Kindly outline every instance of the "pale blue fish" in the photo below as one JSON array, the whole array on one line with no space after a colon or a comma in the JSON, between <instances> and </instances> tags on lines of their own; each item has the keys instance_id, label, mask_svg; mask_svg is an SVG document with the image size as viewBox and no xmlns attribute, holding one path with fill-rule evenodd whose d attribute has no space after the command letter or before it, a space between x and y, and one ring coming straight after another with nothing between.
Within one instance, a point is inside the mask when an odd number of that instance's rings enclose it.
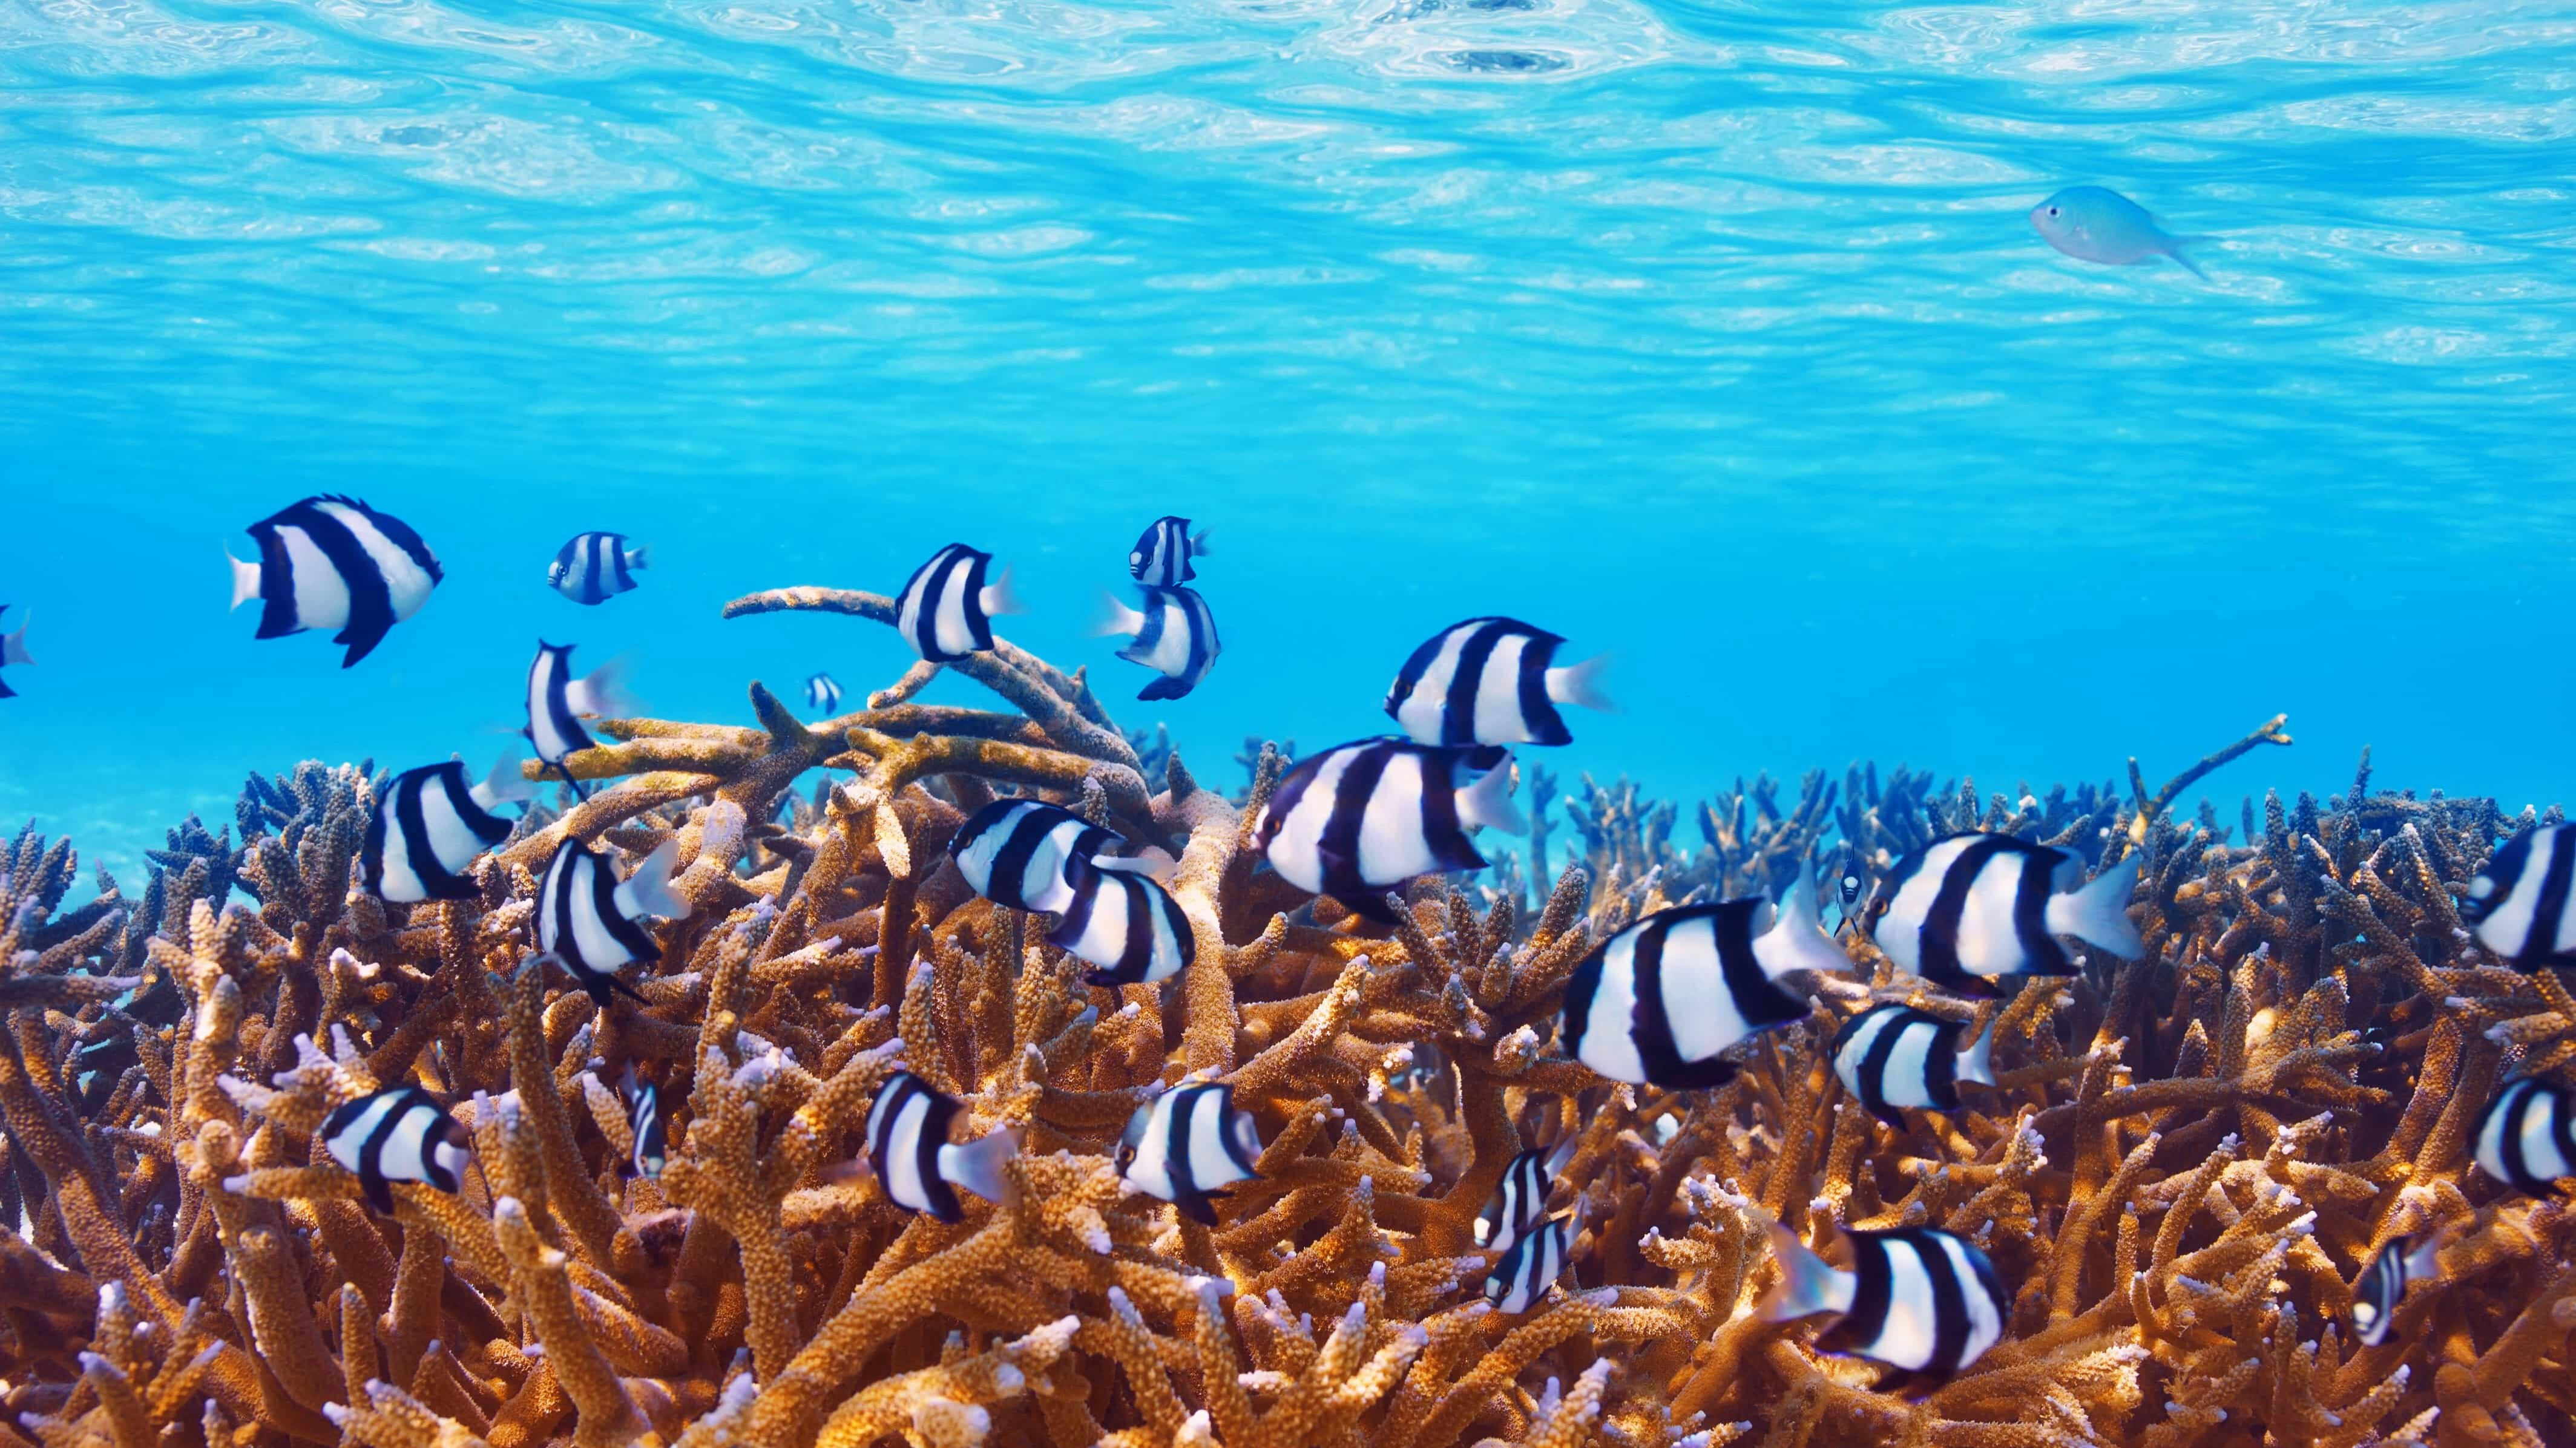
<instances>
[{"instance_id":1,"label":"pale blue fish","mask_svg":"<svg viewBox=\"0 0 2576 1448\"><path fill-rule=\"evenodd\" d=\"M2121 195L2099 186L2066 187L2028 212L2033 227L2054 249L2077 259L2112 265L2143 265L2166 256L2205 281L2207 276L2182 250L2188 245L2213 239L2205 236L2176 236L2166 233L2149 213Z\"/></svg>"}]
</instances>

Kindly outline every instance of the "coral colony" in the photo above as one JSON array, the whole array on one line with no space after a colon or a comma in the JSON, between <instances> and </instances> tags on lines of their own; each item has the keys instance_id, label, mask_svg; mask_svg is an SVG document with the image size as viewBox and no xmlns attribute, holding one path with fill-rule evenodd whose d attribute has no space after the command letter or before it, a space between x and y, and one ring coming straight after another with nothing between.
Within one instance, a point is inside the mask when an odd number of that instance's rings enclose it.
<instances>
[{"instance_id":1,"label":"coral colony","mask_svg":"<svg viewBox=\"0 0 2576 1448\"><path fill-rule=\"evenodd\" d=\"M727 616L821 610L898 627L924 660L858 708L809 725L754 683L749 727L607 717L583 726L560 650L540 654L525 779L561 782L515 818L516 781L308 764L242 795L237 839L188 821L153 858L148 889L64 910L76 857L28 829L0 854L2 1208L25 1230L0 1239L0 1443L26 1448L1038 1445L1548 1445L2527 1445L2576 1442L2576 1223L2566 1209L2576 1005L2566 988L2569 839L2479 801L2372 792L2177 814L2176 799L2212 769L2284 735L2278 719L2167 784L1995 796L1865 767L1783 797L1766 778L1697 809L1698 847L1674 842L1678 811L1587 780L1572 794L1501 747L1561 738L1555 702L1599 702L1540 630L1477 619L1425 645L1387 705L1419 742L1358 741L1291 762L1259 746L1231 797L1115 725L1089 685L990 634L985 556L959 547L925 565L902 598L801 587L736 600ZM363 652L412 597L356 587L308 620ZM942 667L986 685L1009 711L913 703ZM1130 560L1186 579L1187 523L1170 519ZM1535 848L1505 855L1491 827L1515 825L1524 784Z\"/></svg>"}]
</instances>

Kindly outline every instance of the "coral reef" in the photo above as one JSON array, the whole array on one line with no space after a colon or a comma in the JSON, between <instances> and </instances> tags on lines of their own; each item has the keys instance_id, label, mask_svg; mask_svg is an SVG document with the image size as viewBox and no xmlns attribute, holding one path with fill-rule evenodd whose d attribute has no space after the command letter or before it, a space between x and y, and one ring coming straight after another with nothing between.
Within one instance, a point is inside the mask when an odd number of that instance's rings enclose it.
<instances>
[{"instance_id":1,"label":"coral reef","mask_svg":"<svg viewBox=\"0 0 2576 1448\"><path fill-rule=\"evenodd\" d=\"M0 1237L0 1442L56 1448L619 1445L1548 1445L2533 1444L2576 1441L2576 1227L2563 1201L2516 1196L2470 1169L2468 1129L2503 1071L2566 1073L2576 1058L2576 1001L2555 977L2502 970L2463 933L2453 901L2506 829L2491 802L2368 792L2178 816L2176 784L1992 796L1904 771L1745 785L1696 810L1700 848L1675 842L1680 811L1586 779L1560 801L1571 850L1508 859L1480 880L1417 880L1388 929L1257 869L1245 830L1283 766L1278 749L1247 749L1248 788L1232 798L1199 783L1164 739L1123 733L1086 685L1007 643L955 663L1014 712L918 705L924 664L845 715L808 726L753 684L753 727L610 720L568 773L615 784L532 815L477 868L480 900L392 908L356 889L351 864L377 785L365 765L252 781L234 846L189 820L130 905L113 885L68 911L74 853L29 831L0 852L2 1199L25 1234ZM1612 1087L1563 1055L1552 1034L1566 976L1592 943L1649 909L1778 886L1803 863L1872 871L1939 831L1972 824L2148 860L2134 906L2150 952L1973 1007L1929 994L1847 931L1852 973L1713 1092ZM1036 792L1174 855L1197 958L1169 987L1091 988L1027 919L972 896L943 853L953 827L997 792ZM2015 1297L2006 1340L1957 1378L1923 1382L1816 1349L1817 1324L1761 1321L1766 1213L1822 1244L1833 1226L1941 1225L1983 1244ZM661 957L605 1008L532 953L532 874L568 834L634 858L676 840L686 915L658 928ZM950 1225L900 1212L852 1162L873 1089L900 1063L967 1104L968 1131L1021 1130L1008 1193ZM1890 999L1995 1025L2000 1086L1897 1129L1843 1096L1820 1047L1844 1016ZM1121 1188L1110 1153L1151 1089L1194 1075L1225 1080L1261 1124L1260 1178L1223 1196L1213 1228ZM1573 1138L1582 1223L1567 1281L1530 1313L1493 1311L1471 1225L1515 1150ZM403 1081L428 1089L472 1130L475 1166L456 1195L404 1183L385 1219L313 1137L333 1105ZM2382 1346L2354 1345L2349 1286L2383 1240L2440 1231L2440 1278L2413 1290ZM615 1080L630 1065L668 1103L669 1167L638 1178ZM793 588L736 601L729 615L816 609L890 622L883 596ZM1557 783L1529 770L1535 815L1551 815Z\"/></svg>"}]
</instances>

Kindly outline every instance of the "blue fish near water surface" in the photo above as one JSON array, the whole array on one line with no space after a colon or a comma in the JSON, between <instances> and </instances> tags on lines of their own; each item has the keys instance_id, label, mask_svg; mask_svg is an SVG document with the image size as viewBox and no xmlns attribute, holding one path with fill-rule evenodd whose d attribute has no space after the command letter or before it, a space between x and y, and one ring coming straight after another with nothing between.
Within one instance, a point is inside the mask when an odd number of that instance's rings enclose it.
<instances>
[{"instance_id":1,"label":"blue fish near water surface","mask_svg":"<svg viewBox=\"0 0 2576 1448\"><path fill-rule=\"evenodd\" d=\"M2118 193L2099 186L2068 187L2047 198L2028 213L2032 225L2053 248L2077 259L2110 265L2145 265L2160 257L2169 258L2205 281L2208 277L2183 251L2189 245L2214 239L2206 236L2175 236L2164 231L2149 213Z\"/></svg>"}]
</instances>

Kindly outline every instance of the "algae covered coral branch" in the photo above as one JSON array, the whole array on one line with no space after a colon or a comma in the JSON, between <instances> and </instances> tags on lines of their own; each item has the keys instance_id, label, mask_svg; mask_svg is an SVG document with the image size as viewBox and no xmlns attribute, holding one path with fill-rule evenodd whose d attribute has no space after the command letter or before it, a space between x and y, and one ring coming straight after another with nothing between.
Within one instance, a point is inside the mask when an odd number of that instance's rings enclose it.
<instances>
[{"instance_id":1,"label":"algae covered coral branch","mask_svg":"<svg viewBox=\"0 0 2576 1448\"><path fill-rule=\"evenodd\" d=\"M2554 977L2504 971L2462 932L2454 900L2510 824L2488 802L2367 792L2248 805L2242 830L2173 812L2194 782L1993 794L1903 770L1744 783L1690 812L1587 779L1561 801L1573 858L1411 885L1382 925L1267 872L1246 837L1282 761L1253 749L1246 795L1229 801L1161 750L1151 771L1082 681L1006 644L958 665L1008 709L918 705L918 668L850 714L806 726L754 684L748 725L612 720L568 772L616 784L533 820L477 869L477 900L391 907L356 887L351 858L378 786L367 770L309 768L253 791L242 846L183 830L143 899L65 909L73 852L27 832L6 849L2 1195L28 1226L0 1249L0 1373L21 1440L46 1445L356 1443L382 1448L625 1444L1417 1445L2539 1443L2576 1436L2576 1231L2564 1204L2509 1194L2469 1167L2468 1124L2504 1071L2565 1071L2576 1054L2576 1005ZM1981 826L2145 863L2132 912L2148 958L2037 982L1992 1007L2001 1086L1891 1125L1842 1092L1823 1042L1869 1000L1929 999L1851 932L1852 975L1712 1091L1613 1086L1569 1058L1555 1030L1569 975L1597 941L1665 904L1773 889L1805 863L1874 872L1944 831ZM1830 1227L1943 1226L1983 1245L2014 1292L2004 1342L1950 1381L1909 1380L1751 1310L1774 1279L1763 1215L1826 1243ZM1032 918L975 896L946 854L961 819L1004 794L1039 795L1171 855L1197 958L1170 986L1095 987ZM658 956L603 1008L533 947L535 874L566 837L632 860L673 841L685 914L655 927ZM905 1213L858 1167L869 1102L898 1063L963 1103L958 1139L1016 1129L1008 1191L950 1223ZM1260 1128L1259 1176L1218 1198L1211 1226L1124 1187L1113 1152L1134 1109L1185 1078L1224 1080ZM1492 1308L1473 1223L1515 1151L1569 1142L1582 1224L1560 1289L1525 1313ZM394 1082L420 1086L470 1129L475 1157L456 1193L405 1183L381 1217L315 1135L330 1109ZM2379 1243L2439 1232L2441 1266L2375 1348L2353 1340L2350 1285ZM615 1081L629 1069L664 1102L668 1167L643 1177ZM886 623L886 598L791 588L736 601L727 616L806 608Z\"/></svg>"}]
</instances>

